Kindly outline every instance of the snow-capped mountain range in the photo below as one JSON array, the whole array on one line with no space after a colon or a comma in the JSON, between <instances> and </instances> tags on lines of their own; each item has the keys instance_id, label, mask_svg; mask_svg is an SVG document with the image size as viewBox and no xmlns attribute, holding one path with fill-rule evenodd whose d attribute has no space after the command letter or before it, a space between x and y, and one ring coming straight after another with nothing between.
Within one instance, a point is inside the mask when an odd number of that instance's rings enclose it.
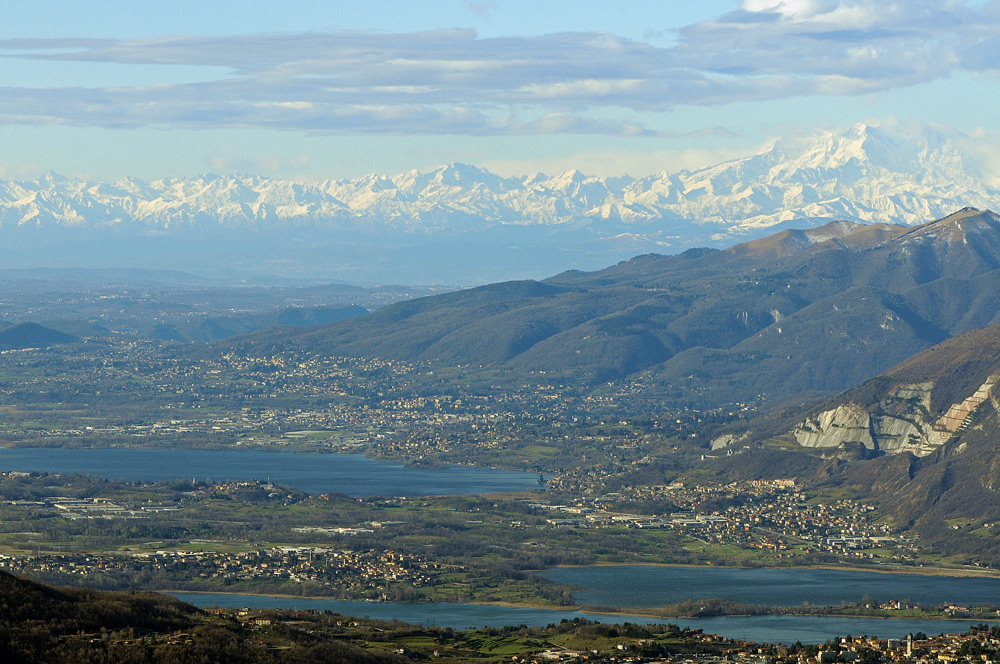
<instances>
[{"instance_id":1,"label":"snow-capped mountain range","mask_svg":"<svg viewBox=\"0 0 1000 664\"><path fill-rule=\"evenodd\" d=\"M258 243L252 255L270 267L309 258L300 249L350 245L355 251L349 265L324 261L330 277L346 278L363 265L362 278L414 280L405 274L372 274L370 262L391 261L384 251L431 244L471 243L487 252L491 245L500 265L511 262L510 249L531 246L560 258L539 267L537 258L513 264L507 274L482 273L471 281L524 276L526 267L546 270L596 266L646 251L672 252L696 245L721 245L771 232L777 227L810 227L832 220L919 224L966 206L996 209L1000 203L1000 185L977 141L955 130L923 125L858 126L843 132L820 132L794 149L778 141L752 156L697 170L665 171L644 177L591 177L574 170L555 176L502 177L472 165L455 163L423 173L417 171L307 184L242 174L143 181L128 178L112 183L92 182L50 174L37 180L0 182L0 237L21 253L22 264L36 253L22 248L50 246L49 258L69 262L71 251L51 247L51 243L103 240L115 244L130 238L162 239L225 238L225 251L233 255L239 242ZM281 257L280 244L295 241L298 253ZM141 251L144 266L155 252Z\"/></svg>"}]
</instances>

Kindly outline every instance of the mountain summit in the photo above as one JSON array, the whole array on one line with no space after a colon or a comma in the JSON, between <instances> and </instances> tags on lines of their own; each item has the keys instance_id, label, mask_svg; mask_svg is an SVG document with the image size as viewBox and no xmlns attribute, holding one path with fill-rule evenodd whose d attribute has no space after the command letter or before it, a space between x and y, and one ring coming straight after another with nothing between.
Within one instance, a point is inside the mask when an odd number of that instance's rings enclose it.
<instances>
[{"instance_id":1,"label":"mountain summit","mask_svg":"<svg viewBox=\"0 0 1000 664\"><path fill-rule=\"evenodd\" d=\"M970 136L938 127L857 125L844 132L821 132L804 141L778 141L749 157L697 170L665 171L645 177L592 177L575 170L553 176L502 177L472 165L453 163L433 170L306 184L242 174L171 178L148 183L129 178L105 184L50 174L33 181L0 183L0 237L17 253L6 256L7 263L81 265L103 260L135 261L148 268L163 253L172 267L266 268L343 278L445 281L463 274L465 283L533 275L574 267L591 269L644 252L679 251L692 246L723 246L792 226L807 228L833 221L917 225L966 206L985 208L1000 205L1000 193Z\"/></svg>"}]
</instances>

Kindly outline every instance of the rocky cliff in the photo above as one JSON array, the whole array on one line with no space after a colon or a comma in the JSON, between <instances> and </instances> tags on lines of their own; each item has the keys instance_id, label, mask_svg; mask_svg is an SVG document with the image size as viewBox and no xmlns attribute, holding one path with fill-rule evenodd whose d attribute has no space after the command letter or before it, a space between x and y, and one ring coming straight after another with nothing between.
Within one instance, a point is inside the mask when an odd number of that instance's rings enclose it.
<instances>
[{"instance_id":1,"label":"rocky cliff","mask_svg":"<svg viewBox=\"0 0 1000 664\"><path fill-rule=\"evenodd\" d=\"M960 402L952 404L942 416L935 418L930 415L933 381L900 385L873 406L866 408L854 403L846 403L806 419L795 427L792 433L799 445L809 448L838 448L847 443L860 443L870 450L892 454L910 452L917 456L927 456L943 445L972 421L979 407L988 399L996 400L994 390L1000 374L993 374L972 394Z\"/></svg>"}]
</instances>

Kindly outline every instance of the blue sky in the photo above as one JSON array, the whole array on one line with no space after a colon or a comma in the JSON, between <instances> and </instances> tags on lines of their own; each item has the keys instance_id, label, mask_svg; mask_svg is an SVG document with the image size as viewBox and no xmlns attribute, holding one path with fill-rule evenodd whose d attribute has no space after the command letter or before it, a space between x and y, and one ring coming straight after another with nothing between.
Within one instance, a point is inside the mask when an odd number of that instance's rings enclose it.
<instances>
[{"instance_id":1,"label":"blue sky","mask_svg":"<svg viewBox=\"0 0 1000 664\"><path fill-rule=\"evenodd\" d=\"M892 119L939 123L994 141L1000 132L1000 1L918 0L735 0L591 2L457 0L434 2L52 2L23 3L0 24L0 178L32 178L47 170L108 181L129 175L145 179L237 170L310 181L427 168L452 161L469 161L506 175L574 168L599 175L647 173L700 166L748 153L776 136Z\"/></svg>"}]
</instances>

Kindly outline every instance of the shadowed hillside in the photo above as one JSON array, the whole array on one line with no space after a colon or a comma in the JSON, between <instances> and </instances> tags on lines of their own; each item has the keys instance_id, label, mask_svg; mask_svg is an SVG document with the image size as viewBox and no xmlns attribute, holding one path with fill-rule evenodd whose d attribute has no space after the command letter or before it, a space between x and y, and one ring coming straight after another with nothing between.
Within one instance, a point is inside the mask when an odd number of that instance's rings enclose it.
<instances>
[{"instance_id":1,"label":"shadowed hillside","mask_svg":"<svg viewBox=\"0 0 1000 664\"><path fill-rule=\"evenodd\" d=\"M967 208L948 217L914 229L889 225L865 226L841 221L807 231L788 231L726 250L691 250L676 256L645 255L593 273L567 272L543 281L507 282L393 305L365 317L301 331L272 330L240 338L230 343L247 352L294 348L311 353L470 365L505 366L519 372L545 371L565 379L592 383L625 378L640 380L650 395L710 404L763 399L771 402L799 392L837 392L860 383L908 357L951 336L1000 319L1000 300L992 296L1000 285L1000 216Z\"/></svg>"},{"instance_id":2,"label":"shadowed hillside","mask_svg":"<svg viewBox=\"0 0 1000 664\"><path fill-rule=\"evenodd\" d=\"M0 570L0 660L6 664L78 664L93 662L108 664L225 662L229 664L257 664L339 662L345 664L402 664L411 660L384 652L369 651L337 639L336 617L315 618L317 628L325 628L325 634L277 625L263 635L251 625L238 623L230 618L213 616L168 596L154 593L116 593L83 589L57 588L22 579Z\"/></svg>"},{"instance_id":3,"label":"shadowed hillside","mask_svg":"<svg viewBox=\"0 0 1000 664\"><path fill-rule=\"evenodd\" d=\"M76 336L34 323L27 322L12 325L0 331L0 350L8 350L30 348L40 348L77 340Z\"/></svg>"},{"instance_id":4,"label":"shadowed hillside","mask_svg":"<svg viewBox=\"0 0 1000 664\"><path fill-rule=\"evenodd\" d=\"M881 512L899 526L919 533L922 542L940 551L990 565L1000 564L1000 543L992 529L1000 519L1000 409L995 380L1000 374L1000 323L953 337L904 361L880 375L814 408L790 409L715 432L717 453L722 455L727 440L744 447L742 453L708 462L713 471L729 479L793 475L821 484L853 487L862 497L878 504Z\"/></svg>"}]
</instances>

